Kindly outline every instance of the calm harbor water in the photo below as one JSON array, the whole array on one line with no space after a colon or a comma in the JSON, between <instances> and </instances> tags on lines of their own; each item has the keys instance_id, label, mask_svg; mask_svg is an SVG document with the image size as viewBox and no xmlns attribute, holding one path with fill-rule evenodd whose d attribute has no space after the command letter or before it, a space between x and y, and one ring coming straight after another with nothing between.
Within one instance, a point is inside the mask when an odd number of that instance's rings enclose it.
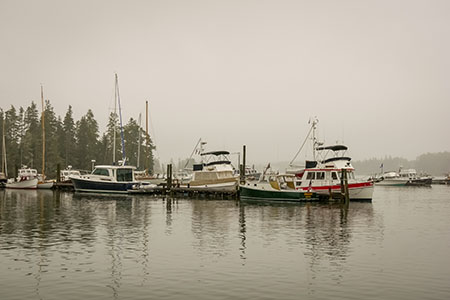
<instances>
[{"instance_id":1,"label":"calm harbor water","mask_svg":"<svg viewBox=\"0 0 450 300\"><path fill-rule=\"evenodd\" d=\"M450 186L434 186L430 188L416 188L376 187L372 203L350 203L348 210L338 204L278 204L240 203L234 200L174 199L143 196L100 196L44 191L0 191L0 299L301 299L450 299Z\"/></svg>"}]
</instances>

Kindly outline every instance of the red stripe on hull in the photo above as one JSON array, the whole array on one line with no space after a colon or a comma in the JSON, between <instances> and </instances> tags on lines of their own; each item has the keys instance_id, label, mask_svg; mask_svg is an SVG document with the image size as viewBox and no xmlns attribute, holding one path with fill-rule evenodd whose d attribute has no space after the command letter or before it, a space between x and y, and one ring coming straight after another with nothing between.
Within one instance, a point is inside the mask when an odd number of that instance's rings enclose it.
<instances>
[{"instance_id":1,"label":"red stripe on hull","mask_svg":"<svg viewBox=\"0 0 450 300\"><path fill-rule=\"evenodd\" d=\"M341 189L341 186L339 185L334 185L332 186L319 186L303 187L300 189L305 190L311 189L314 190L330 190L328 189L334 190ZM355 188L372 187L374 183L370 182L364 182L362 183L358 183L348 184L348 188L350 189Z\"/></svg>"}]
</instances>

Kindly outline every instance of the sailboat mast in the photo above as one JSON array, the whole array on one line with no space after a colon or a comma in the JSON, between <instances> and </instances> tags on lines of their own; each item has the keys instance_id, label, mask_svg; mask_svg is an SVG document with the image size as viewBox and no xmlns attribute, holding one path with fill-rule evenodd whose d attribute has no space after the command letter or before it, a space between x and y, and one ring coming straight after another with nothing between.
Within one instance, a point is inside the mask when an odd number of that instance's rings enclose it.
<instances>
[{"instance_id":1,"label":"sailboat mast","mask_svg":"<svg viewBox=\"0 0 450 300\"><path fill-rule=\"evenodd\" d=\"M116 161L115 157L116 151L116 121L115 119L117 115L117 82L118 84L117 74L115 74L115 89L114 108L114 117L113 136L113 163L114 165Z\"/></svg>"},{"instance_id":2,"label":"sailboat mast","mask_svg":"<svg viewBox=\"0 0 450 300\"><path fill-rule=\"evenodd\" d=\"M41 84L41 96L42 114L42 180L46 179L45 178L45 121L44 104L43 91L43 87Z\"/></svg>"},{"instance_id":3,"label":"sailboat mast","mask_svg":"<svg viewBox=\"0 0 450 300\"><path fill-rule=\"evenodd\" d=\"M115 74L116 80L116 87L117 97L119 109L119 115L121 134L122 153L122 164L125 165L125 159L126 157L124 145L124 136L122 118L121 109L120 98L118 82L118 78L117 74Z\"/></svg>"},{"instance_id":4,"label":"sailboat mast","mask_svg":"<svg viewBox=\"0 0 450 300\"><path fill-rule=\"evenodd\" d=\"M139 122L138 133L138 144L137 161L137 168L139 169L140 156L141 140L141 112L139 115L139 119L138 124Z\"/></svg>"},{"instance_id":5,"label":"sailboat mast","mask_svg":"<svg viewBox=\"0 0 450 300\"><path fill-rule=\"evenodd\" d=\"M5 176L8 177L7 165L6 158L6 150L5 133L5 115L3 119L2 134L2 147L3 151L2 160L2 174L3 172Z\"/></svg>"}]
</instances>

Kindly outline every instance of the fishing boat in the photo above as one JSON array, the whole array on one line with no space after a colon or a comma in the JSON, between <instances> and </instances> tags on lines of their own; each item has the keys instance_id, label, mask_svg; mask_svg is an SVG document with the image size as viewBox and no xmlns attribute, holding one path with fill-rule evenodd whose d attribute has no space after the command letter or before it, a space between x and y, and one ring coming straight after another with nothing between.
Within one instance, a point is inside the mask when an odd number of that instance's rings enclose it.
<instances>
[{"instance_id":1,"label":"fishing boat","mask_svg":"<svg viewBox=\"0 0 450 300\"><path fill-rule=\"evenodd\" d=\"M316 192L308 191L304 191L296 188L297 178L295 175L289 174L269 175L267 180L259 180L258 183L247 183L239 185L240 200L254 200L277 201L292 201L296 202L307 201L317 201L319 198Z\"/></svg>"},{"instance_id":2,"label":"fishing boat","mask_svg":"<svg viewBox=\"0 0 450 300\"><path fill-rule=\"evenodd\" d=\"M69 176L74 186L75 192L85 192L108 193L127 193L138 185L134 177L134 173L135 167L131 166L100 165L94 167L94 169L91 174L76 176Z\"/></svg>"},{"instance_id":3,"label":"fishing boat","mask_svg":"<svg viewBox=\"0 0 450 300\"><path fill-rule=\"evenodd\" d=\"M383 174L376 183L376 185L383 186L431 186L432 182L432 176L418 176L416 169L406 169L400 168L398 172L390 171Z\"/></svg>"},{"instance_id":4,"label":"fishing boat","mask_svg":"<svg viewBox=\"0 0 450 300\"><path fill-rule=\"evenodd\" d=\"M17 178L13 178L9 179L5 185L6 188L17 189L36 189L37 187L38 181L38 177L37 170L23 166L22 168L18 170L18 174Z\"/></svg>"},{"instance_id":5,"label":"fishing boat","mask_svg":"<svg viewBox=\"0 0 450 300\"><path fill-rule=\"evenodd\" d=\"M351 163L351 158L346 155L348 148L347 146L339 144L327 146L323 146L323 143L316 141L315 132L318 121L319 120L315 119L307 136L307 140L312 132L313 159L306 161L304 166L294 166L293 162L299 153L301 149L291 162L290 168L286 173L293 174L297 177L296 185L296 189L306 191L310 190L317 193L320 197L330 197L340 193L343 179L341 175L343 170L347 173L348 179L349 200L366 200L371 201L374 187L371 179L357 179L355 175L355 170Z\"/></svg>"}]
</instances>

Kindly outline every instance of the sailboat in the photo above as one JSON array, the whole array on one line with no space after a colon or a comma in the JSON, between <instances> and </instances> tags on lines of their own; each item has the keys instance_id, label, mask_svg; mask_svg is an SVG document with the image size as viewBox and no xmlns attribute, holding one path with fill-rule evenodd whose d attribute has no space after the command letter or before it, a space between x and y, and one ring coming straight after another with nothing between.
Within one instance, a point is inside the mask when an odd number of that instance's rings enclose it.
<instances>
[{"instance_id":1,"label":"sailboat","mask_svg":"<svg viewBox=\"0 0 450 300\"><path fill-rule=\"evenodd\" d=\"M120 127L121 131L122 155L122 159L117 166L115 163L115 130L114 130L113 153L113 165L97 165L89 175L73 176L70 177L76 192L112 193L127 193L131 190L139 188L139 183L135 181L134 173L135 167L126 165L126 161L121 110L118 83L118 77L115 73L115 103L119 104Z\"/></svg>"},{"instance_id":2,"label":"sailboat","mask_svg":"<svg viewBox=\"0 0 450 300\"><path fill-rule=\"evenodd\" d=\"M41 84L41 94L42 114L42 165L42 175L41 173L38 177L37 189L49 189L53 188L54 184L54 180L45 180L45 115L44 104L43 91L43 87Z\"/></svg>"}]
</instances>

